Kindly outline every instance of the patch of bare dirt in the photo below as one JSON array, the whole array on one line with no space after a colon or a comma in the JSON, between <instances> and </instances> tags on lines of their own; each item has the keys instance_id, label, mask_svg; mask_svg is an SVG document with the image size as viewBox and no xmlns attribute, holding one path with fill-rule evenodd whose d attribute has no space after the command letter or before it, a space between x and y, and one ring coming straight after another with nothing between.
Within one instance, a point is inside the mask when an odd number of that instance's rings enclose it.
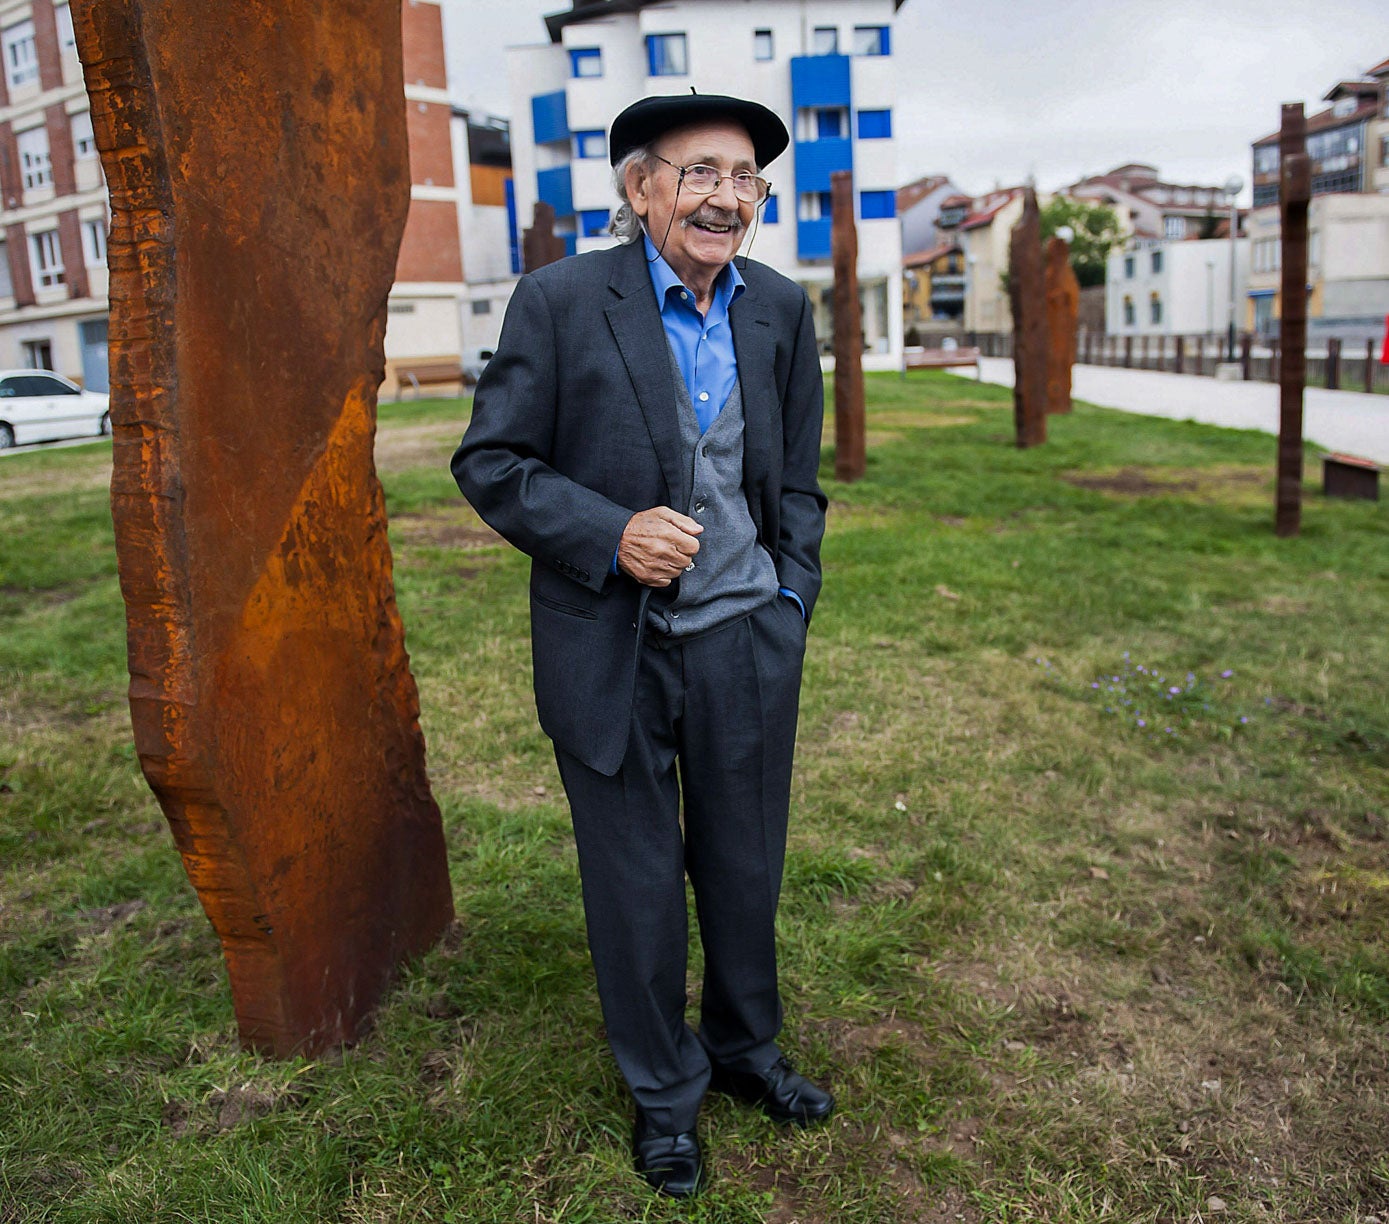
<instances>
[{"instance_id":1,"label":"patch of bare dirt","mask_svg":"<svg viewBox=\"0 0 1389 1224\"><path fill-rule=\"evenodd\" d=\"M1203 500L1227 497L1233 492L1243 495L1266 485L1271 477L1269 471L1263 468L1227 465L1215 468L1183 469L1164 467L1127 466L1110 473L1070 472L1061 474L1061 479L1073 486L1123 496L1157 496L1177 493L1192 494Z\"/></svg>"},{"instance_id":2,"label":"patch of bare dirt","mask_svg":"<svg viewBox=\"0 0 1389 1224\"><path fill-rule=\"evenodd\" d=\"M465 422L461 417L457 423L445 422L400 426L392 424L377 430L374 453L377 472L396 472L412 468L437 464L441 469L445 468L462 435Z\"/></svg>"},{"instance_id":3,"label":"patch of bare dirt","mask_svg":"<svg viewBox=\"0 0 1389 1224\"><path fill-rule=\"evenodd\" d=\"M397 514L390 519L391 536L398 547L408 548L412 546L442 547L469 550L493 547L504 543L503 538L481 521L473 510L460 500L458 505L432 507L425 511Z\"/></svg>"}]
</instances>

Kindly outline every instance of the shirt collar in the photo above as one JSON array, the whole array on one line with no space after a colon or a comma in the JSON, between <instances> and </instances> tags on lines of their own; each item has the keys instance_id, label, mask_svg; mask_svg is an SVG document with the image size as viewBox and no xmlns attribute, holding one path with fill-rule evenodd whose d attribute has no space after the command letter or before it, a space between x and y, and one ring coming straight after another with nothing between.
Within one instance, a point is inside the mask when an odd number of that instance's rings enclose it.
<instances>
[{"instance_id":1,"label":"shirt collar","mask_svg":"<svg viewBox=\"0 0 1389 1224\"><path fill-rule=\"evenodd\" d=\"M642 232L649 272L659 307L664 311L670 289L685 287L663 256L659 255L649 236ZM741 296L745 289L745 283L734 262L729 262L715 280L711 314L721 307L724 312Z\"/></svg>"}]
</instances>

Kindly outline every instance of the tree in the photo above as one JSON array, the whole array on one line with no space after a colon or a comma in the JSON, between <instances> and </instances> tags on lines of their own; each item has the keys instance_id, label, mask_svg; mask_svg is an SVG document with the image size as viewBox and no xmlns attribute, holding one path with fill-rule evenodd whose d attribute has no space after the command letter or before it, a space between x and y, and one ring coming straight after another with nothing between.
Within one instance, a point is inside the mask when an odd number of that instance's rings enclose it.
<instances>
[{"instance_id":1,"label":"tree","mask_svg":"<svg viewBox=\"0 0 1389 1224\"><path fill-rule=\"evenodd\" d=\"M1041 209L1041 229L1043 245L1063 226L1069 226L1075 234L1070 243L1070 261L1081 287L1100 285L1105 282L1107 253L1125 240L1117 213L1111 207L1086 200L1056 195Z\"/></svg>"}]
</instances>

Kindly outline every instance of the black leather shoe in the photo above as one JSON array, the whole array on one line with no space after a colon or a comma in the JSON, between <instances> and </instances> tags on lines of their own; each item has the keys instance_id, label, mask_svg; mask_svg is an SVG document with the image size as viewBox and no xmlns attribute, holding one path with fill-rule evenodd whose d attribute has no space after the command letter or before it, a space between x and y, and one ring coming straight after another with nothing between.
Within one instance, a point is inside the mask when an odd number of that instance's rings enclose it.
<instances>
[{"instance_id":1,"label":"black leather shoe","mask_svg":"<svg viewBox=\"0 0 1389 1224\"><path fill-rule=\"evenodd\" d=\"M807 1126L826 1121L834 1110L834 1098L797 1072L783 1055L764 1072L756 1073L734 1071L714 1064L711 1069L710 1089L735 1097L749 1104L759 1107L776 1122Z\"/></svg>"},{"instance_id":2,"label":"black leather shoe","mask_svg":"<svg viewBox=\"0 0 1389 1224\"><path fill-rule=\"evenodd\" d=\"M703 1185L704 1169L700 1146L695 1130L671 1134L663 1134L652 1131L642 1112L638 1109L633 1138L634 1166L652 1188L673 1198L686 1198L696 1195Z\"/></svg>"}]
</instances>

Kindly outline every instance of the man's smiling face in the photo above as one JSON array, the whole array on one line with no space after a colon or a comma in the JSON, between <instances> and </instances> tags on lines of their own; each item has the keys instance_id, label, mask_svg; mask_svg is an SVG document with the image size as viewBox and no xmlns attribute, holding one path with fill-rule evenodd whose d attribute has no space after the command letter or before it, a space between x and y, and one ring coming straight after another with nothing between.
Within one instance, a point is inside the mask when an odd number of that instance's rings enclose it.
<instances>
[{"instance_id":1,"label":"man's smiling face","mask_svg":"<svg viewBox=\"0 0 1389 1224\"><path fill-rule=\"evenodd\" d=\"M708 165L725 175L757 172L753 143L743 126L732 122L714 121L676 129L662 135L654 150L673 165L658 163L653 173L644 175L635 170L629 175L628 192L635 213L644 220L652 241L682 282L697 290L708 284L737 252L757 205L737 199L727 176L711 195L698 196L681 184L678 166Z\"/></svg>"}]
</instances>

